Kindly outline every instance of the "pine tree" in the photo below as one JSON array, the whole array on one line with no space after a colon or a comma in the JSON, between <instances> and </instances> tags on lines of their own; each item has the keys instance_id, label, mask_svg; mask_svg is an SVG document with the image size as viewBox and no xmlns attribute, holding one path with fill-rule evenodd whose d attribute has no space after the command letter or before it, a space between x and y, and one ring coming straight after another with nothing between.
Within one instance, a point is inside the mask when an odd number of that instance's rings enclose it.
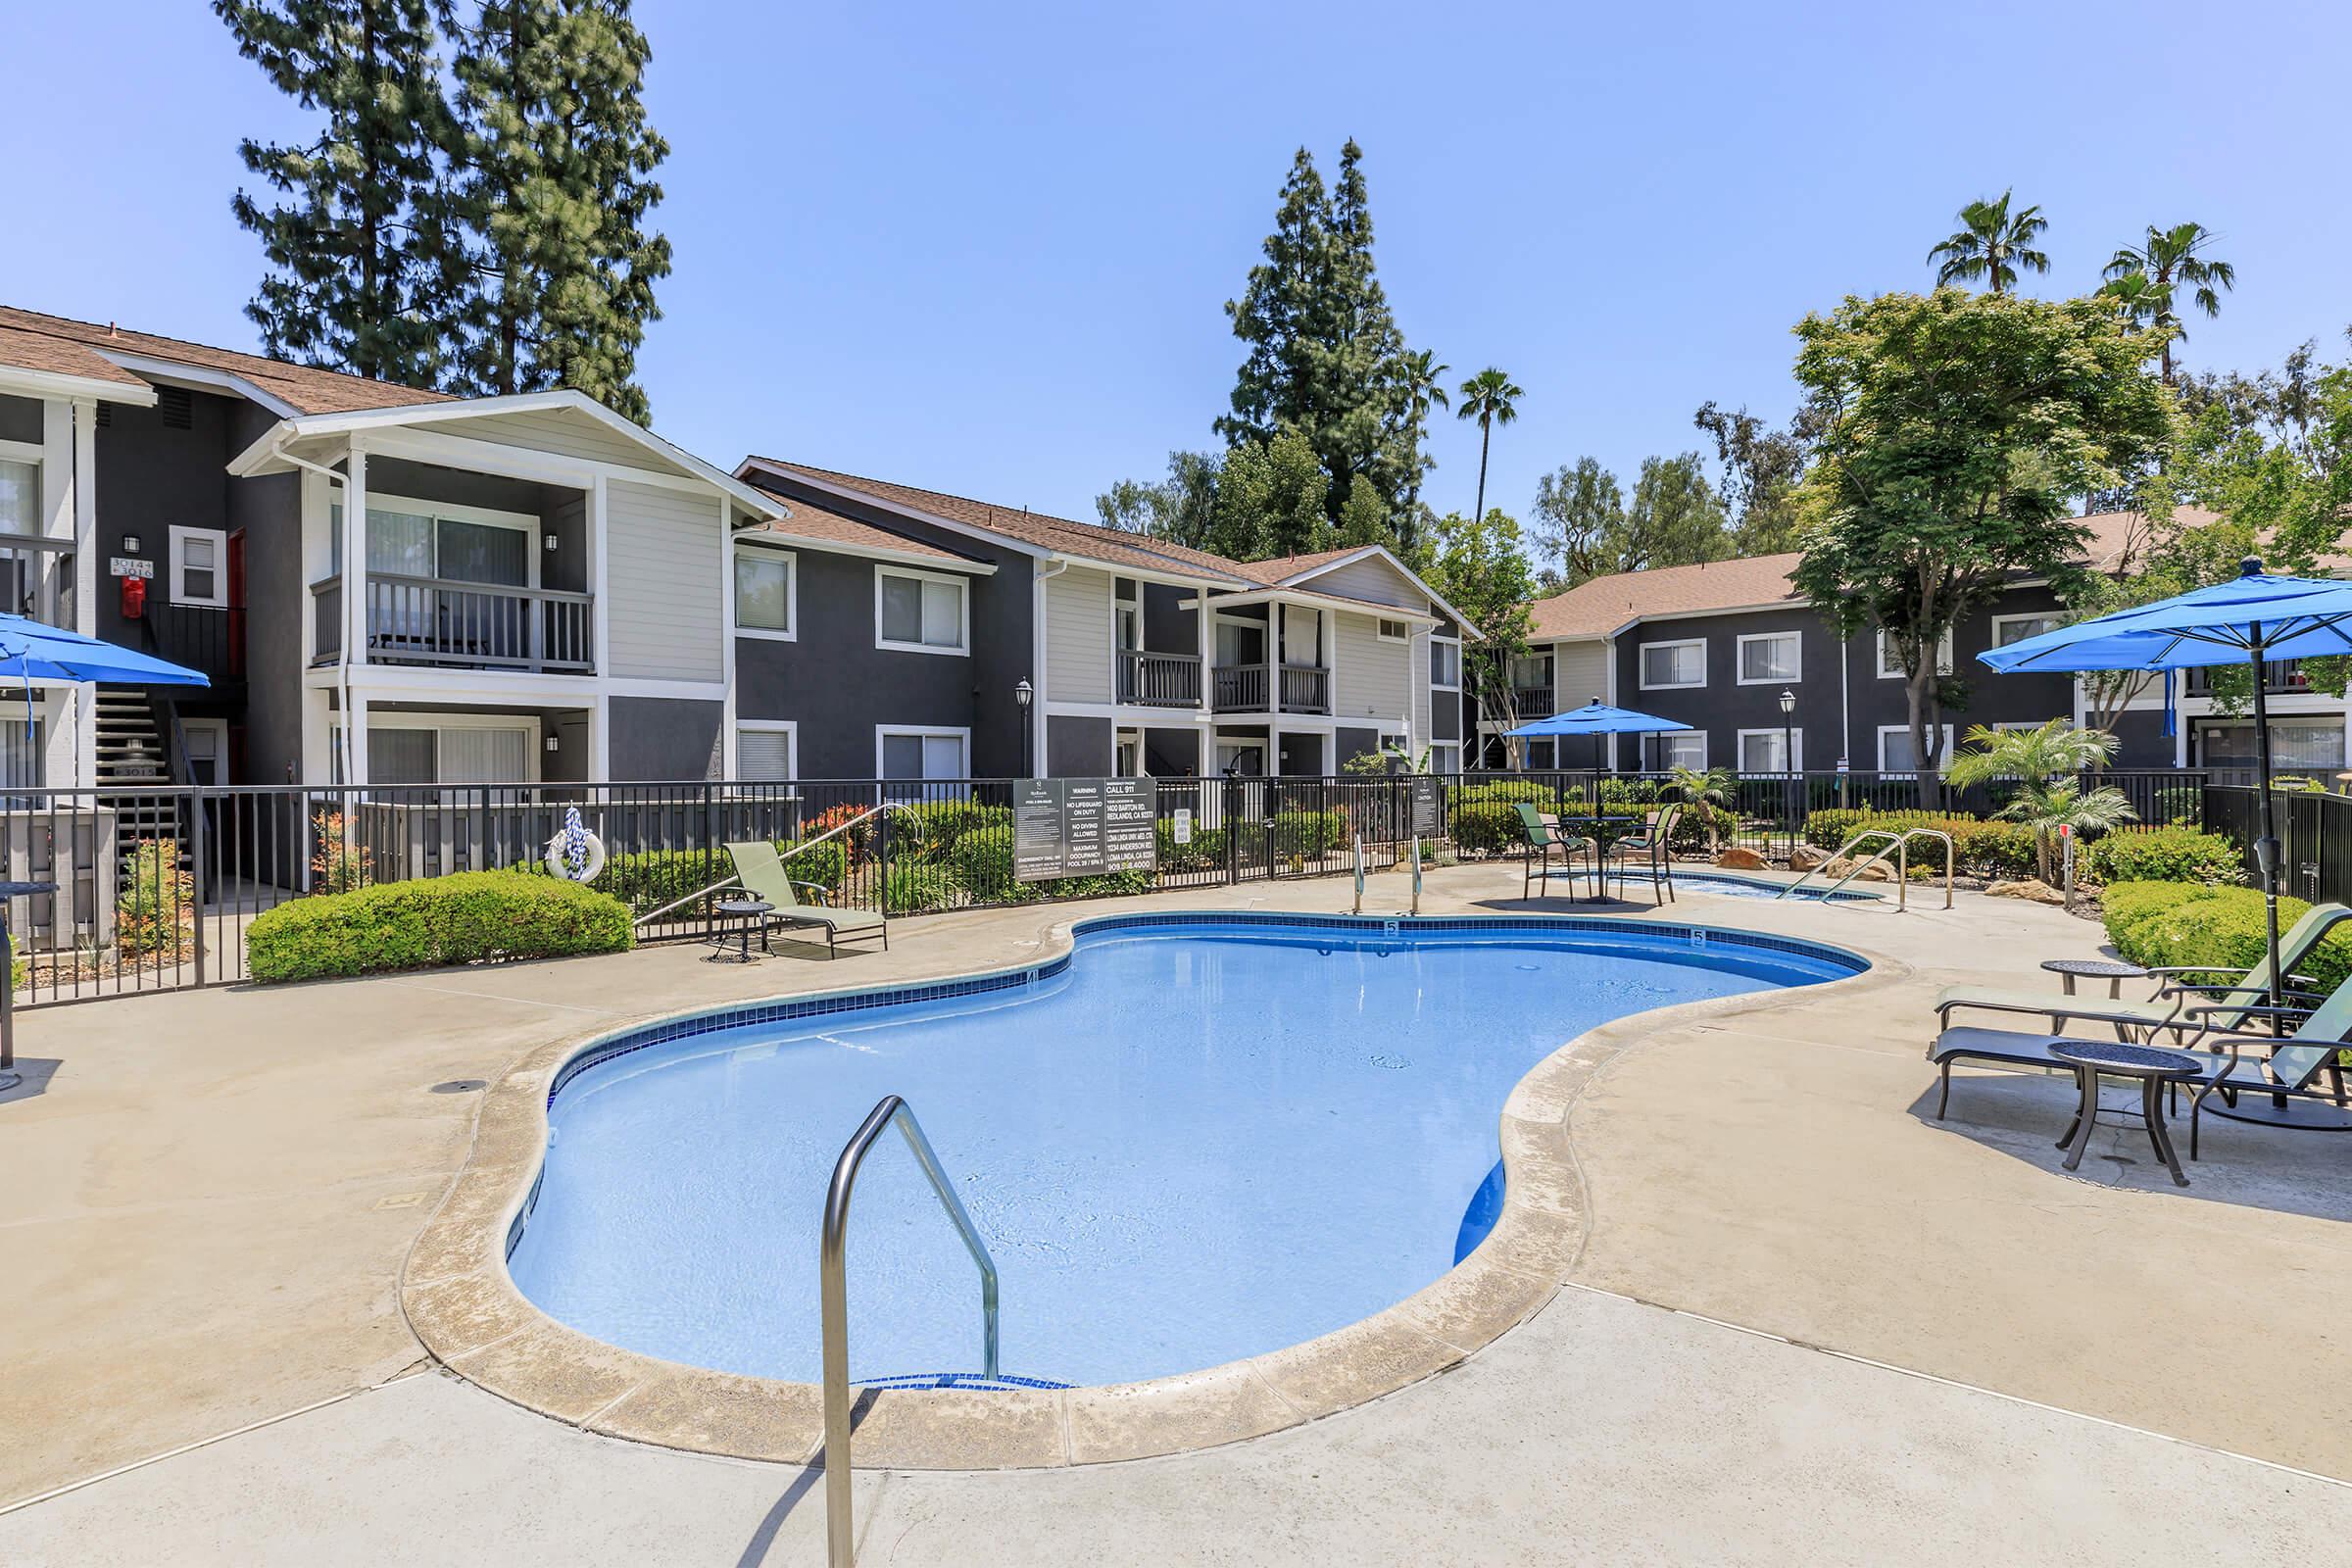
<instances>
[{"instance_id":1,"label":"pine tree","mask_svg":"<svg viewBox=\"0 0 2352 1568\"><path fill-rule=\"evenodd\" d=\"M648 124L639 90L650 45L630 18L629 0L484 0L469 22L444 0L444 24L457 47L453 67L463 126L459 203L475 240L466 317L468 338L455 378L464 391L500 395L561 386L578 389L641 424L651 416L634 365L648 322L659 318L653 284L671 270L671 246L646 223L662 191L650 177L669 149Z\"/></svg>"},{"instance_id":2,"label":"pine tree","mask_svg":"<svg viewBox=\"0 0 2352 1568\"><path fill-rule=\"evenodd\" d=\"M464 281L464 239L442 176L441 154L453 132L425 0L215 0L214 9L273 84L323 119L316 137L300 146L242 140L239 151L247 169L286 199L269 206L241 188L231 202L238 222L260 236L270 270L247 308L270 354L408 385L438 387L449 358L449 317Z\"/></svg>"}]
</instances>

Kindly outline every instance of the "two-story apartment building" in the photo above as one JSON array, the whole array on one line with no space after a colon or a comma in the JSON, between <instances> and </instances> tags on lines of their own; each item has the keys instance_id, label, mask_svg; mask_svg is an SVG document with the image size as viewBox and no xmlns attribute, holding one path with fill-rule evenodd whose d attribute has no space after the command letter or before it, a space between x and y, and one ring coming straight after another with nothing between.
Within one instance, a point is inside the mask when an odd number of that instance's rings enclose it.
<instances>
[{"instance_id":1,"label":"two-story apartment building","mask_svg":"<svg viewBox=\"0 0 2352 1568\"><path fill-rule=\"evenodd\" d=\"M1598 700L1690 724L1690 731L1604 741L1531 742L1518 760L1528 767L1611 765L1628 769L1717 766L1754 775L1845 767L1855 772L1908 772L1914 765L1902 671L1876 631L1841 640L1789 583L1798 557L1788 554L1596 577L1532 606L1531 653L1511 672L1521 721ZM2022 579L1957 626L1938 660L1965 687L1965 706L1948 711L1943 751L1972 725L2032 725L2061 716L2085 721L2083 694L2063 674L1995 674L1975 656L2056 625L2061 605L2046 583ZM2248 766L2252 756L2251 720L2216 712L2201 676L2191 673L2175 689L2173 733L2167 735L2162 682L2153 678L2116 722L2121 767ZM2329 772L2344 766L2346 703L2306 690L2297 671L2282 665L2272 672L2271 718L2289 765ZM2085 517L2093 537L2086 564L2109 569L2122 558L2138 519L2119 513ZM1490 765L1508 765L1494 721L1479 722Z\"/></svg>"}]
</instances>

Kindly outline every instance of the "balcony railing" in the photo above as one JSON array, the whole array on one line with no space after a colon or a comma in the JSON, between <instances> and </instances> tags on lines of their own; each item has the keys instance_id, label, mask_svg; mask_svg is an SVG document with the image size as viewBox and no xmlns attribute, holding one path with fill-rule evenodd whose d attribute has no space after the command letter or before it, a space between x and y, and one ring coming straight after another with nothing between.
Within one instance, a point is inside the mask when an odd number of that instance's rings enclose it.
<instances>
[{"instance_id":1,"label":"balcony railing","mask_svg":"<svg viewBox=\"0 0 2352 1568\"><path fill-rule=\"evenodd\" d=\"M1201 661L1199 656L1121 650L1117 660L1117 701L1124 704L1177 708L1199 708L1201 694Z\"/></svg>"},{"instance_id":2,"label":"balcony railing","mask_svg":"<svg viewBox=\"0 0 2352 1568\"><path fill-rule=\"evenodd\" d=\"M1328 713L1330 710L1329 669L1314 665L1257 663L1241 665L1218 665L1213 672L1213 708L1219 711L1272 711L1301 713ZM1277 694L1279 701L1269 707L1269 692Z\"/></svg>"},{"instance_id":3,"label":"balcony railing","mask_svg":"<svg viewBox=\"0 0 2352 1568\"><path fill-rule=\"evenodd\" d=\"M2265 662L2263 665L2265 695L2288 695L2308 692L2312 689L2307 676L2300 669L2298 660ZM2187 670L2183 695L2192 698L2210 697L2212 693L2212 669L2201 667ZM2242 669L2243 665L2234 665L2232 669Z\"/></svg>"},{"instance_id":4,"label":"balcony railing","mask_svg":"<svg viewBox=\"0 0 2352 1568\"><path fill-rule=\"evenodd\" d=\"M153 635L153 649L161 658L204 672L217 687L242 682L246 677L245 651L245 608L150 602L143 608L142 618Z\"/></svg>"},{"instance_id":5,"label":"balcony railing","mask_svg":"<svg viewBox=\"0 0 2352 1568\"><path fill-rule=\"evenodd\" d=\"M1513 697L1514 710L1522 720L1552 716L1554 710L1555 697L1551 687L1514 687Z\"/></svg>"},{"instance_id":6,"label":"balcony railing","mask_svg":"<svg viewBox=\"0 0 2352 1568\"><path fill-rule=\"evenodd\" d=\"M591 672L594 667L593 595L373 573L365 578L367 657L370 662L563 672ZM313 584L318 655L334 658L342 646L341 579L335 578Z\"/></svg>"}]
</instances>

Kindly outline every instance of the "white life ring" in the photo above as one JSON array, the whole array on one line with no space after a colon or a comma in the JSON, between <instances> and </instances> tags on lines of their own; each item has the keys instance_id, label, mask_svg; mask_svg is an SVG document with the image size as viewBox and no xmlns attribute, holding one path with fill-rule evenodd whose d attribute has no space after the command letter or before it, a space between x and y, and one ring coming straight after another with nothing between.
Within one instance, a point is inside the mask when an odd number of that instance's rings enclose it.
<instances>
[{"instance_id":1,"label":"white life ring","mask_svg":"<svg viewBox=\"0 0 2352 1568\"><path fill-rule=\"evenodd\" d=\"M583 883L592 882L606 866L606 850L599 836L591 831L585 833L585 863L575 877L566 858L566 834L561 831L547 844L544 864L550 876L560 880L575 880Z\"/></svg>"}]
</instances>

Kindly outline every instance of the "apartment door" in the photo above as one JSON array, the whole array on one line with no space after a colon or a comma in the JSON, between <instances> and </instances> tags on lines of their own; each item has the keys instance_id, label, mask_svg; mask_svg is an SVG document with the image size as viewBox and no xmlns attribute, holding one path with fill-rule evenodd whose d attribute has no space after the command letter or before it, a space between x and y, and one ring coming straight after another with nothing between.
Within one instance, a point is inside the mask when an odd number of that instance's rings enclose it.
<instances>
[{"instance_id":1,"label":"apartment door","mask_svg":"<svg viewBox=\"0 0 2352 1568\"><path fill-rule=\"evenodd\" d=\"M231 678L243 678L245 674L246 535L242 528L229 532L225 554L226 587L226 669Z\"/></svg>"}]
</instances>

